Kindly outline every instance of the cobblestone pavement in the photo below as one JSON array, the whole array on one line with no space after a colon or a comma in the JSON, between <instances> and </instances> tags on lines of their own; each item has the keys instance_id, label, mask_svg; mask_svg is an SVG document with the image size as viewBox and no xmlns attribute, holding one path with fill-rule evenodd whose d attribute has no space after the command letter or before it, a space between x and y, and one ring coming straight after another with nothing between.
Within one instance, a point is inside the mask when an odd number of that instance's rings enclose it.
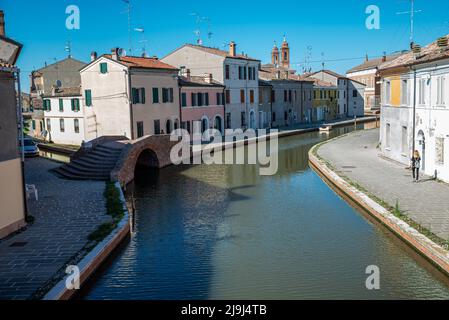
<instances>
[{"instance_id":1,"label":"cobblestone pavement","mask_svg":"<svg viewBox=\"0 0 449 320\"><path fill-rule=\"evenodd\" d=\"M366 189L372 194L385 201L394 207L397 200L402 211L416 222L429 229L435 234L445 239L449 239L449 185L433 180L429 177L423 176L419 183L413 183L411 170L406 170L405 166L380 157L380 151L377 147L379 142L379 128L374 130L360 131L353 133L325 144L319 148L318 155L332 164L339 175L346 176Z\"/></svg>"},{"instance_id":2,"label":"cobblestone pavement","mask_svg":"<svg viewBox=\"0 0 449 320\"><path fill-rule=\"evenodd\" d=\"M93 231L102 223L111 220L106 214L103 194L105 186L104 182L62 180L48 171L60 165L44 158L26 159L25 166L26 184L35 184L38 191L39 201L32 199L28 201L29 211L35 218L35 222L23 232L1 241L0 246L0 299L27 299L59 270L72 257L88 242L87 237ZM15 246L12 244L19 244L27 243L22 246Z\"/></svg>"}]
</instances>

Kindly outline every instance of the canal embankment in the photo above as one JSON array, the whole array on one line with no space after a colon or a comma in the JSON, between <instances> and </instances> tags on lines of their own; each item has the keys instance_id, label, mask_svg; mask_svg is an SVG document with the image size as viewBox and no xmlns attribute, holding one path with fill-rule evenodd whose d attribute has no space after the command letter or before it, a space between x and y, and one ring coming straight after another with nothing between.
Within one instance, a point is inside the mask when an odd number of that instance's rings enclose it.
<instances>
[{"instance_id":1,"label":"canal embankment","mask_svg":"<svg viewBox=\"0 0 449 320\"><path fill-rule=\"evenodd\" d=\"M448 250L449 226L449 200L447 196L449 192L449 186L439 182L429 177L423 177L419 183L413 182L411 171L396 163L381 157L379 147L379 129L363 131L358 131L327 141L312 148L309 153L309 161L313 169L334 189L345 197L351 200L398 236L445 274L449 276L449 254Z\"/></svg>"}]
</instances>

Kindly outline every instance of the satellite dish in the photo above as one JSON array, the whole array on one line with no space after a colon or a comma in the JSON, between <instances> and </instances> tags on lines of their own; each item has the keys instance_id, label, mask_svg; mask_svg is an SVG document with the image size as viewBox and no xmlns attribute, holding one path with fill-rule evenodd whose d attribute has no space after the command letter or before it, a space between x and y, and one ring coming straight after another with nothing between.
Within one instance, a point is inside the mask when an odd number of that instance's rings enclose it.
<instances>
[{"instance_id":1,"label":"satellite dish","mask_svg":"<svg viewBox=\"0 0 449 320\"><path fill-rule=\"evenodd\" d=\"M55 86L57 87L55 88L59 88L63 85L62 84L61 80L56 80Z\"/></svg>"},{"instance_id":2,"label":"satellite dish","mask_svg":"<svg viewBox=\"0 0 449 320\"><path fill-rule=\"evenodd\" d=\"M119 48L117 53L118 53L119 56L122 57L126 56L126 50L122 48Z\"/></svg>"}]
</instances>

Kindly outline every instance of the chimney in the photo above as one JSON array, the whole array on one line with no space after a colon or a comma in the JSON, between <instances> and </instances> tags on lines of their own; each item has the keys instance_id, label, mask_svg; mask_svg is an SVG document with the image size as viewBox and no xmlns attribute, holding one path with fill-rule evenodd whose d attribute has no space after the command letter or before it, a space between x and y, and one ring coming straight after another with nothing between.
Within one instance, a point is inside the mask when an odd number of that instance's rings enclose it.
<instances>
[{"instance_id":1,"label":"chimney","mask_svg":"<svg viewBox=\"0 0 449 320\"><path fill-rule=\"evenodd\" d=\"M437 41L437 44L440 49L444 51L445 50L448 48L448 38L446 36L442 36L444 37L440 37Z\"/></svg>"},{"instance_id":2,"label":"chimney","mask_svg":"<svg viewBox=\"0 0 449 320\"><path fill-rule=\"evenodd\" d=\"M366 54L365 61L366 62L370 61L369 60L368 54Z\"/></svg>"},{"instance_id":3,"label":"chimney","mask_svg":"<svg viewBox=\"0 0 449 320\"><path fill-rule=\"evenodd\" d=\"M386 52L384 50L382 58L382 62L386 62L387 60Z\"/></svg>"},{"instance_id":4,"label":"chimney","mask_svg":"<svg viewBox=\"0 0 449 320\"><path fill-rule=\"evenodd\" d=\"M97 58L97 52L93 51L92 53L91 51L91 62L96 60Z\"/></svg>"},{"instance_id":5,"label":"chimney","mask_svg":"<svg viewBox=\"0 0 449 320\"><path fill-rule=\"evenodd\" d=\"M114 48L111 50L111 54L112 60L119 61L120 59L118 52L119 48Z\"/></svg>"},{"instance_id":6,"label":"chimney","mask_svg":"<svg viewBox=\"0 0 449 320\"><path fill-rule=\"evenodd\" d=\"M285 79L287 79L288 81L289 77L289 71L287 70L284 71Z\"/></svg>"},{"instance_id":7,"label":"chimney","mask_svg":"<svg viewBox=\"0 0 449 320\"><path fill-rule=\"evenodd\" d=\"M181 75L185 77L189 82L191 78L191 73L190 69L185 68L181 68Z\"/></svg>"},{"instance_id":8,"label":"chimney","mask_svg":"<svg viewBox=\"0 0 449 320\"><path fill-rule=\"evenodd\" d=\"M413 50L412 50L415 55L415 56L419 56L421 52L421 46L417 44L414 44L413 46Z\"/></svg>"},{"instance_id":9,"label":"chimney","mask_svg":"<svg viewBox=\"0 0 449 320\"><path fill-rule=\"evenodd\" d=\"M236 55L236 43L233 41L231 41L229 47L229 54L230 56L235 57Z\"/></svg>"},{"instance_id":10,"label":"chimney","mask_svg":"<svg viewBox=\"0 0 449 320\"><path fill-rule=\"evenodd\" d=\"M211 82L212 84L213 78L212 74L208 73L207 72L204 76L204 78L205 82L210 84Z\"/></svg>"},{"instance_id":11,"label":"chimney","mask_svg":"<svg viewBox=\"0 0 449 320\"><path fill-rule=\"evenodd\" d=\"M276 72L276 79L280 79L281 77L281 72L282 71L278 70Z\"/></svg>"},{"instance_id":12,"label":"chimney","mask_svg":"<svg viewBox=\"0 0 449 320\"><path fill-rule=\"evenodd\" d=\"M5 29L5 25L4 14L3 10L0 10L0 36L6 36Z\"/></svg>"}]
</instances>

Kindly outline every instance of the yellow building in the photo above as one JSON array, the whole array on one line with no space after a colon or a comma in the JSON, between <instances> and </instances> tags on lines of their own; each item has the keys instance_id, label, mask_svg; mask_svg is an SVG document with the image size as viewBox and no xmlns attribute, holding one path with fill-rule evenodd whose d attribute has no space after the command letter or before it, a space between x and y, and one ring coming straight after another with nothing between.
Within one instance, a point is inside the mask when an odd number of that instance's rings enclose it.
<instances>
[{"instance_id":1,"label":"yellow building","mask_svg":"<svg viewBox=\"0 0 449 320\"><path fill-rule=\"evenodd\" d=\"M313 104L312 121L328 121L336 119L338 114L338 95L337 97L338 88L331 83L316 79L314 79Z\"/></svg>"}]
</instances>

